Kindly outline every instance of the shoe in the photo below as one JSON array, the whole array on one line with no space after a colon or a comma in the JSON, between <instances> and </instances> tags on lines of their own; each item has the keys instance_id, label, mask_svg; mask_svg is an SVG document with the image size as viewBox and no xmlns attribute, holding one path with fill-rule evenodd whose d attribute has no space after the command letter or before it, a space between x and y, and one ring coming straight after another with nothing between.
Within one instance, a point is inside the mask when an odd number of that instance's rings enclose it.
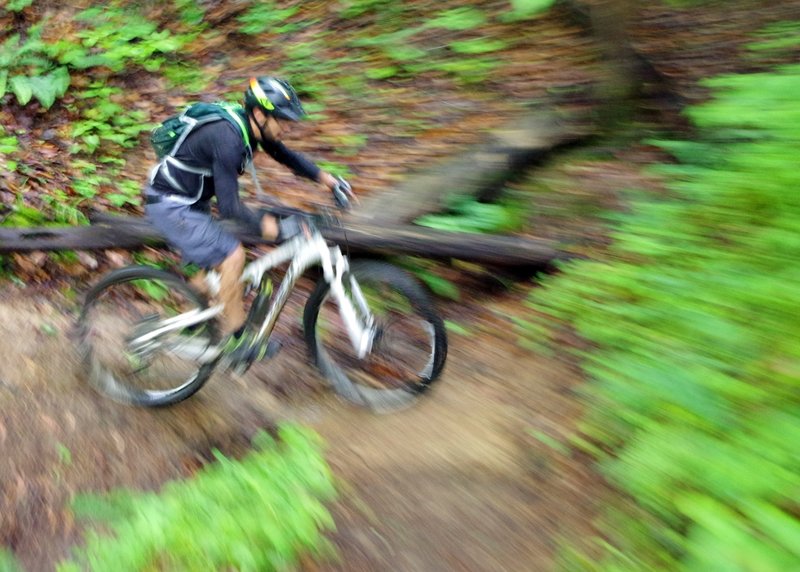
<instances>
[{"instance_id":1,"label":"shoe","mask_svg":"<svg viewBox=\"0 0 800 572\"><path fill-rule=\"evenodd\" d=\"M228 369L232 370L239 374L245 373L254 362L270 358L277 354L282 345L275 340L271 340L267 343L260 342L255 342L255 334L246 331L238 335L232 334L228 339L223 347L222 352Z\"/></svg>"}]
</instances>

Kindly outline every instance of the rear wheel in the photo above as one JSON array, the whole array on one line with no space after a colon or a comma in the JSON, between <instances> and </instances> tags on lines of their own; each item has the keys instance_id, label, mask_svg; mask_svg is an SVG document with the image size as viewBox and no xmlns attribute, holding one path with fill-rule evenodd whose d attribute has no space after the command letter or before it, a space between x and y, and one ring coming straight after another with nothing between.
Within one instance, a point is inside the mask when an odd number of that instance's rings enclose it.
<instances>
[{"instance_id":1,"label":"rear wheel","mask_svg":"<svg viewBox=\"0 0 800 572\"><path fill-rule=\"evenodd\" d=\"M207 306L206 301L177 275L147 266L131 266L110 272L87 293L79 321L80 347L90 383L104 394L120 402L153 407L174 404L190 396L202 387L215 367L214 349L219 340L216 324L213 319L180 330L157 334L158 324L169 318L194 310L204 310Z\"/></svg>"},{"instance_id":2,"label":"rear wheel","mask_svg":"<svg viewBox=\"0 0 800 572\"><path fill-rule=\"evenodd\" d=\"M359 289L375 320L375 335L370 353L362 359L358 357L351 343L328 283L321 280L307 302L304 314L304 325L306 340L316 364L340 396L378 412L387 412L410 406L439 376L445 363L447 344L445 329L428 296L419 283L408 274L389 264L372 261L351 262L350 272L343 279L346 294L356 308Z\"/></svg>"}]
</instances>

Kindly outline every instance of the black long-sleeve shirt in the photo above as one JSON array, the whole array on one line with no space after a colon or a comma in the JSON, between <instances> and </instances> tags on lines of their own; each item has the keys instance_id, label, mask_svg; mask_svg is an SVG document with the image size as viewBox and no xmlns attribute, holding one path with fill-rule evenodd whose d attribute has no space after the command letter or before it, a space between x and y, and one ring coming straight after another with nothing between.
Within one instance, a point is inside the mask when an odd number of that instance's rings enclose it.
<instances>
[{"instance_id":1,"label":"black long-sleeve shirt","mask_svg":"<svg viewBox=\"0 0 800 572\"><path fill-rule=\"evenodd\" d=\"M238 178L245 170L248 155L248 151L239 128L227 120L222 120L197 127L181 145L175 158L188 166L212 171L210 177L184 171L174 166L169 166L171 175L189 195L196 196L202 184L202 190L195 207L206 211L211 197L216 196L220 215L224 218L238 219L248 225L256 234L260 234L260 217L241 202L238 192ZM309 159L300 153L291 150L279 141L268 141L264 149L272 158L291 169L296 174L317 181L321 170ZM153 190L167 194L176 194L176 190L159 171L152 183ZM251 133L250 139L255 143Z\"/></svg>"}]
</instances>

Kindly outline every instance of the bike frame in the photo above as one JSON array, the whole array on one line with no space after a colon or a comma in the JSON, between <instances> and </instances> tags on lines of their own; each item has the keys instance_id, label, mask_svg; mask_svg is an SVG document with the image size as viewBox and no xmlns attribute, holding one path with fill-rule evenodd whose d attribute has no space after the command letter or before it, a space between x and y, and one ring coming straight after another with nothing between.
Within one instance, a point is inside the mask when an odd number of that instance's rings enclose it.
<instances>
[{"instance_id":1,"label":"bike frame","mask_svg":"<svg viewBox=\"0 0 800 572\"><path fill-rule=\"evenodd\" d=\"M370 352L375 334L375 321L355 277L349 276L353 302L345 291L343 281L348 269L348 262L338 246L330 247L315 228L293 238L247 265L242 273L242 282L258 287L265 273L276 267L289 262L289 267L273 298L266 315L258 329L255 341L259 344L269 337L297 281L310 267L319 264L323 271L323 277L330 286L330 294L336 302L352 345L358 357L362 359ZM131 345L140 347L155 342L156 338L170 332L179 331L214 317L222 311L223 305L219 304L204 310L193 310L156 323L153 329L131 341ZM171 350L191 359L207 363L220 356L221 347L199 348L184 341L174 345ZM218 281L218 276L210 272L209 277L211 282Z\"/></svg>"}]
</instances>

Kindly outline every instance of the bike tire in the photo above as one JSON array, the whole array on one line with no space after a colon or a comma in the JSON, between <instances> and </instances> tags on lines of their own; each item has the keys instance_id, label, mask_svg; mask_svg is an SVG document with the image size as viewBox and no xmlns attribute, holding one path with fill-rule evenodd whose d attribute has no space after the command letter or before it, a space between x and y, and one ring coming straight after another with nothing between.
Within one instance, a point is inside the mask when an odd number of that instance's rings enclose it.
<instances>
[{"instance_id":1,"label":"bike tire","mask_svg":"<svg viewBox=\"0 0 800 572\"><path fill-rule=\"evenodd\" d=\"M381 333L372 352L361 361L356 357L330 294L330 286L323 278L318 282L304 309L304 333L313 361L338 394L346 400L376 412L392 412L411 406L439 377L445 364L447 352L447 338L443 321L436 312L428 294L416 279L393 265L378 261L365 260L352 262L343 283L349 285L349 275L354 277L367 298ZM425 347L420 356L411 356L411 350L423 346L415 341L418 335ZM389 350L406 354L401 357L387 357ZM388 376L399 366L407 369L394 375ZM330 325L332 333L324 332L322 327ZM415 320L402 314L406 310Z\"/></svg>"},{"instance_id":2,"label":"bike tire","mask_svg":"<svg viewBox=\"0 0 800 572\"><path fill-rule=\"evenodd\" d=\"M207 309L206 299L185 282L179 275L152 267L136 265L114 270L107 274L87 292L78 322L79 348L91 385L103 394L119 402L146 407L160 407L175 404L193 395L205 384L217 364L217 358L201 364L188 360L179 368L178 353L171 350L181 343L210 347L219 343L219 334L216 322L213 318L180 332L158 337L146 356L131 354L129 342L137 328L146 328L149 320L153 321L193 309ZM187 378L176 385L166 378L175 374L182 378L185 369ZM139 383L154 384L140 388ZM154 371L144 372L153 366ZM148 374L152 379L144 380ZM157 349L159 343L163 351ZM155 388L156 384L165 386Z\"/></svg>"}]
</instances>

